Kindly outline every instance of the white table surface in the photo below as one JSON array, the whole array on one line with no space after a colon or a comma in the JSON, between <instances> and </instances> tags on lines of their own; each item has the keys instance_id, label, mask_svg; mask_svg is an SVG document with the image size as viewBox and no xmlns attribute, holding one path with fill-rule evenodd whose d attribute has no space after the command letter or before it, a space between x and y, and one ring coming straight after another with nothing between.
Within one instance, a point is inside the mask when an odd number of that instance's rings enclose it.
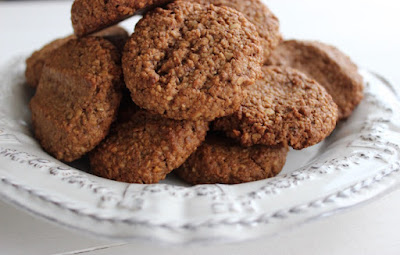
<instances>
[{"instance_id":1,"label":"white table surface","mask_svg":"<svg viewBox=\"0 0 400 255\"><path fill-rule=\"evenodd\" d=\"M200 245L180 246L162 246L158 244L138 240L128 244L96 239L61 227L35 217L0 201L0 254L158 254L327 254L400 254L400 236L397 231L400 225L400 191L397 190L379 199L319 220L305 224L272 237L234 244L225 244L209 246ZM277 14L281 21L281 29L286 38L317 39L337 46L348 54L361 66L380 73L400 88L400 68L398 62L400 58L400 2L396 0L343 0L329 1L307 0L265 0L269 7ZM72 33L69 14L71 2L0 2L0 65L16 55L27 54L55 38ZM122 23L131 32L135 18Z\"/></svg>"}]
</instances>

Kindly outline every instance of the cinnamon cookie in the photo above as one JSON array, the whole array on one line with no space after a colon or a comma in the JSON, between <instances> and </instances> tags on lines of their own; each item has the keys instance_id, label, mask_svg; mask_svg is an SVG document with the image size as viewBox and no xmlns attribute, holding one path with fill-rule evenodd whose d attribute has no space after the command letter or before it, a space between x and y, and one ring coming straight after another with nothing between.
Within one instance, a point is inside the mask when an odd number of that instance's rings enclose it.
<instances>
[{"instance_id":1,"label":"cinnamon cookie","mask_svg":"<svg viewBox=\"0 0 400 255\"><path fill-rule=\"evenodd\" d=\"M71 19L75 35L79 37L92 33L113 25L123 20L136 14L139 14L143 11L171 2L173 0L110 0L106 1L86 0L75 0L71 9Z\"/></svg>"},{"instance_id":2,"label":"cinnamon cookie","mask_svg":"<svg viewBox=\"0 0 400 255\"><path fill-rule=\"evenodd\" d=\"M352 62L350 58L333 46L327 45L320 42L310 41L305 41L292 40L282 42L272 54L269 60L269 64L274 65L283 65L295 68L303 72L320 83L332 97L339 108L339 118L342 119L349 117L355 107L359 104L363 97L363 81L361 76L358 72L357 66Z\"/></svg>"},{"instance_id":3,"label":"cinnamon cookie","mask_svg":"<svg viewBox=\"0 0 400 255\"><path fill-rule=\"evenodd\" d=\"M234 9L244 14L244 15L250 22L254 24L260 36L262 45L264 50L264 60L267 60L272 50L275 49L280 42L282 38L279 29L279 21L277 17L259 0L191 0L203 4L212 4L218 6L226 6Z\"/></svg>"},{"instance_id":4,"label":"cinnamon cookie","mask_svg":"<svg viewBox=\"0 0 400 255\"><path fill-rule=\"evenodd\" d=\"M338 110L336 105L325 89L316 82L308 78L297 70L285 67L264 66L263 69L263 78L257 81L253 86L249 88L249 95L237 112L230 116L218 119L214 122L214 129L225 131L227 135L240 141L242 145L249 146L256 144L272 145L283 144L288 144L295 149L301 149L315 144L321 141L331 133L335 127L338 116Z\"/></svg>"},{"instance_id":5,"label":"cinnamon cookie","mask_svg":"<svg viewBox=\"0 0 400 255\"><path fill-rule=\"evenodd\" d=\"M163 118L158 115L153 115L143 110L134 114L129 121L118 124L110 134L90 155L91 170L95 175L119 181L133 183L156 183L165 178L166 175L174 169L180 166L196 149L205 138L209 123L201 121L179 121Z\"/></svg>"},{"instance_id":6,"label":"cinnamon cookie","mask_svg":"<svg viewBox=\"0 0 400 255\"><path fill-rule=\"evenodd\" d=\"M245 95L245 87L253 83L260 76L263 52L258 34L254 26L240 13L228 7L217 7L213 5L202 5L187 1L177 1L171 4L167 5L165 9L159 8L147 13L143 19L137 24L134 33L126 44L122 61L125 81L133 100L138 106L173 119L210 120L231 114L238 109Z\"/></svg>"},{"instance_id":7,"label":"cinnamon cookie","mask_svg":"<svg viewBox=\"0 0 400 255\"><path fill-rule=\"evenodd\" d=\"M276 176L282 169L286 161L286 157L288 150L287 146L280 145L275 147L270 147L263 145L258 145L245 148L228 139L214 135L208 135L205 142L198 148L180 168L175 171L182 179L191 184L212 184L216 183L231 184L235 184L260 180Z\"/></svg>"},{"instance_id":8,"label":"cinnamon cookie","mask_svg":"<svg viewBox=\"0 0 400 255\"><path fill-rule=\"evenodd\" d=\"M34 52L26 61L26 66L25 75L27 83L31 88L36 88L39 83L40 78L45 61L50 55L53 51L72 39L76 38L73 34L64 38L58 39L51 42L43 47L39 50ZM113 26L93 34L93 36L102 37L108 40L114 44L121 52L128 37L128 33L121 27L117 26Z\"/></svg>"},{"instance_id":9,"label":"cinnamon cookie","mask_svg":"<svg viewBox=\"0 0 400 255\"><path fill-rule=\"evenodd\" d=\"M115 119L121 97L120 87L122 82L119 53L115 46L105 39L94 37L89 37L81 39L72 39L54 51L47 59L42 71L42 76L35 95L30 103L34 134L44 149L58 159L69 162L79 158L95 147L108 133L111 123Z\"/></svg>"}]
</instances>

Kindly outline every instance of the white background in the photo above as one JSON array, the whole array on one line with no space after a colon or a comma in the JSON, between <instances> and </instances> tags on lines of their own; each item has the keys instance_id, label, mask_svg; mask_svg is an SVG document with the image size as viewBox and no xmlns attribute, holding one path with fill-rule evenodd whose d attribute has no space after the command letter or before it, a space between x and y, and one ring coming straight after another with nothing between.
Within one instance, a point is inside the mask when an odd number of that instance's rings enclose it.
<instances>
[{"instance_id":1,"label":"white background","mask_svg":"<svg viewBox=\"0 0 400 255\"><path fill-rule=\"evenodd\" d=\"M20 211L0 201L0 254L53 254L57 253L76 254L170 254L307 254L400 254L400 238L398 232L400 225L400 191L395 191L389 195L369 204L329 217L283 232L276 236L237 244L229 244L209 246L160 246L156 243L151 243L138 240L130 244L123 244L97 239L64 229ZM398 62L400 58L400 1L394 0L341 0L329 1L307 0L265 0L267 4L281 20L281 30L286 38L315 39L335 45L352 57L356 63L363 67L380 73L396 85L400 84L400 66ZM16 55L27 54L53 39L72 33L69 14L71 2L0 2L0 65ZM123 23L129 32L133 31L134 18Z\"/></svg>"}]
</instances>

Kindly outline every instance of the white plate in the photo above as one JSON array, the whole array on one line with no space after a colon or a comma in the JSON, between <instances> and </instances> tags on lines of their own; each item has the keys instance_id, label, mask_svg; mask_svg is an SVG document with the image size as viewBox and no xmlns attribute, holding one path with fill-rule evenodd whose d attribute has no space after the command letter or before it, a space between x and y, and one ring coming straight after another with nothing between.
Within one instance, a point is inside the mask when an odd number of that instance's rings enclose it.
<instances>
[{"instance_id":1,"label":"white plate","mask_svg":"<svg viewBox=\"0 0 400 255\"><path fill-rule=\"evenodd\" d=\"M347 121L340 123L332 135L322 143L302 151L291 151L284 169L279 176L267 180L237 185L203 185L188 187L171 175L162 184L146 185L120 183L96 177L85 172L59 162L44 152L32 136L28 103L33 92L24 85L24 58L20 57L0 70L0 197L28 211L65 226L106 237L125 240L135 238L151 239L171 243L185 243L202 241L213 242L224 242L239 241L272 234L361 203L388 192L400 184L400 135L399 100L393 88L381 78L365 71L361 72L366 82L365 97L361 104ZM81 169L87 168L87 162L83 160L72 164Z\"/></svg>"}]
</instances>

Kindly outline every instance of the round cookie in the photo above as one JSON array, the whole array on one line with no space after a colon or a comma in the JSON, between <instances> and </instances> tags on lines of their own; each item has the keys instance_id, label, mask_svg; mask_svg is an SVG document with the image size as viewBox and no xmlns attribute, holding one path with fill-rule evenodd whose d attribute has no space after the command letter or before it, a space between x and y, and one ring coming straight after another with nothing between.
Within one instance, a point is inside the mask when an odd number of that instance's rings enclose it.
<instances>
[{"instance_id":1,"label":"round cookie","mask_svg":"<svg viewBox=\"0 0 400 255\"><path fill-rule=\"evenodd\" d=\"M44 64L46 59L50 56L53 51L72 39L76 38L73 34L64 38L57 39L47 44L39 50L35 51L26 61L26 66L25 75L27 83L30 87L35 88L38 86ZM113 26L93 34L93 36L102 37L108 40L114 44L121 52L126 41L128 37L128 33L121 27L117 26Z\"/></svg>"},{"instance_id":2,"label":"round cookie","mask_svg":"<svg viewBox=\"0 0 400 255\"><path fill-rule=\"evenodd\" d=\"M173 0L110 0L106 1L88 0L75 0L71 9L71 20L75 35L79 37L92 33L113 25L136 14L140 14L142 12L165 4Z\"/></svg>"},{"instance_id":3,"label":"round cookie","mask_svg":"<svg viewBox=\"0 0 400 255\"><path fill-rule=\"evenodd\" d=\"M285 65L300 70L308 76L314 79L323 86L332 97L339 108L339 118L344 119L350 116L355 107L360 103L363 97L363 80L361 76L358 72L357 66L352 62L350 58L333 46L327 45L320 42L312 41L306 41L291 40L282 42L272 54L268 62L272 65Z\"/></svg>"},{"instance_id":4,"label":"round cookie","mask_svg":"<svg viewBox=\"0 0 400 255\"><path fill-rule=\"evenodd\" d=\"M210 120L231 114L238 109L246 93L244 88L253 83L260 76L263 53L258 34L254 26L240 13L228 7L218 7L211 5L202 5L187 1L178 1L168 5L165 9L158 8L148 13L136 26L135 31L126 44L122 60L125 82L131 93L132 99L137 105L150 111L173 119Z\"/></svg>"},{"instance_id":5,"label":"round cookie","mask_svg":"<svg viewBox=\"0 0 400 255\"><path fill-rule=\"evenodd\" d=\"M282 169L286 161L286 156L288 151L288 147L282 145L274 147L270 147L263 145L258 145L250 147L242 147L229 139L212 135L208 135L205 142L197 149L181 167L173 172L190 184L213 184L217 183L228 184L236 184L260 180L276 176Z\"/></svg>"},{"instance_id":6,"label":"round cookie","mask_svg":"<svg viewBox=\"0 0 400 255\"><path fill-rule=\"evenodd\" d=\"M282 144L288 144L295 149L301 149L315 144L321 141L331 133L335 127L338 116L338 111L337 106L325 89L316 82L308 78L297 70L286 67L263 66L263 73L264 76L249 88L249 95L237 112L230 116L218 119L214 122L214 129L225 131L228 136L239 140L242 145L247 146L251 146L255 144L273 145Z\"/></svg>"},{"instance_id":7,"label":"round cookie","mask_svg":"<svg viewBox=\"0 0 400 255\"><path fill-rule=\"evenodd\" d=\"M266 5L259 0L190 0L197 2L201 4L212 4L218 6L226 6L234 9L244 14L244 15L250 22L254 24L260 36L262 44L264 51L264 60L267 61L270 54L272 50L276 48L282 39L281 35L279 31L279 21L277 17L268 9Z\"/></svg>"},{"instance_id":8,"label":"round cookie","mask_svg":"<svg viewBox=\"0 0 400 255\"><path fill-rule=\"evenodd\" d=\"M96 37L89 37L81 39L72 39L54 51L46 60L38 88L30 103L32 115L32 122L34 134L44 149L58 159L68 162L78 159L96 146L107 134L111 124L115 118L121 99L122 72L119 65L120 57L118 50L107 40Z\"/></svg>"},{"instance_id":9,"label":"round cookie","mask_svg":"<svg viewBox=\"0 0 400 255\"><path fill-rule=\"evenodd\" d=\"M93 174L113 180L131 183L156 183L165 178L166 175L174 169L180 166L196 149L205 138L208 128L208 123L201 121L189 121L187 120L179 121L163 118L158 115L153 115L144 110L140 110L133 115L130 120L116 125L115 129L109 135L95 150L90 153L90 158L91 170Z\"/></svg>"}]
</instances>

